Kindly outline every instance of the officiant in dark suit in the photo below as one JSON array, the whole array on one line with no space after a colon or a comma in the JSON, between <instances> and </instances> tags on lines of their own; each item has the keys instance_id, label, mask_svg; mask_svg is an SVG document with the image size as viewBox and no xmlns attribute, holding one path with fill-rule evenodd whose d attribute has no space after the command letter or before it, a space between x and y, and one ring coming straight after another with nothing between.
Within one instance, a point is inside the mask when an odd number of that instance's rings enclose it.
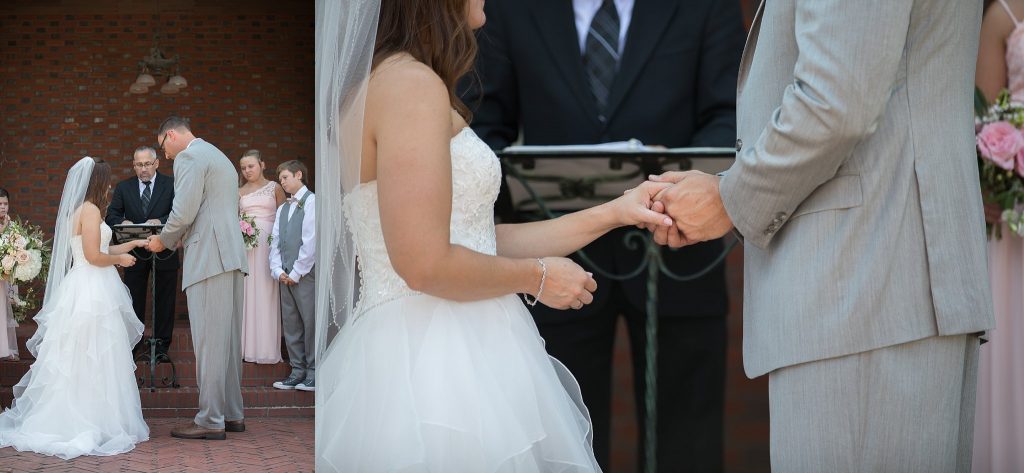
<instances>
[{"instance_id":1,"label":"officiant in dark suit","mask_svg":"<svg viewBox=\"0 0 1024 473\"><path fill-rule=\"evenodd\" d=\"M164 224L169 217L174 196L174 179L158 172L159 160L153 147L143 146L136 149L133 156L133 168L136 176L122 181L117 184L105 218L107 224L111 226L119 224ZM155 337L161 340L157 348L158 353L166 353L172 338L178 271L180 264L178 254L170 249L156 255L155 286L156 311L154 318ZM147 295L150 289L149 278L151 267L154 263L145 249L136 249L137 262L134 266L124 269L124 281L130 292L136 314L143 323L147 304Z\"/></svg>"},{"instance_id":2,"label":"officiant in dark suit","mask_svg":"<svg viewBox=\"0 0 1024 473\"><path fill-rule=\"evenodd\" d=\"M738 0L490 0L484 5L488 21L479 33L478 86L464 84L466 103L476 109L472 127L492 148L501 149L521 139L525 145L589 144L637 139L645 144L675 147L735 145L735 107L737 70L745 36ZM723 266L719 266L701 278L683 284L663 277L659 284L658 461L659 471L722 471L723 405L725 374L727 300ZM538 306L531 309L549 353L567 365L579 382L593 422L595 453L603 468L608 469L612 350L618 316L624 314L631 341L638 415L643 422L646 272L622 284L594 273L599 283L594 302L578 311L556 311ZM644 250L628 250L623 244L625 229L612 232L583 249L596 264L614 273L624 274L641 264ZM724 249L721 240L661 253L669 268L677 274L692 274L708 266ZM508 192L503 190L498 207L508 209Z\"/></svg>"}]
</instances>

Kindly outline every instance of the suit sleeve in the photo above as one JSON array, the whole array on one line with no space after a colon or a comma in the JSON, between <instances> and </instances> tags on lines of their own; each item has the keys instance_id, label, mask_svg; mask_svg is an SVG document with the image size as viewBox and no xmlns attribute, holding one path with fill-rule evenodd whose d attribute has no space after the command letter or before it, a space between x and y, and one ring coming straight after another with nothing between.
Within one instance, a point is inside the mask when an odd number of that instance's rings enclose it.
<instances>
[{"instance_id":1,"label":"suit sleeve","mask_svg":"<svg viewBox=\"0 0 1024 473\"><path fill-rule=\"evenodd\" d=\"M802 0L796 2L795 34L799 52L793 73L793 82L784 89L780 105L759 137L739 153L736 161L721 181L720 191L725 207L737 230L744 235L746 242L765 249L794 210L819 186L832 178L857 145L873 133L896 82L908 30L912 0ZM762 46L756 53L772 53Z\"/></svg>"},{"instance_id":2,"label":"suit sleeve","mask_svg":"<svg viewBox=\"0 0 1024 473\"><path fill-rule=\"evenodd\" d=\"M505 17L497 9L496 2L489 2L484 5L488 20L479 34L476 68L480 81L468 80L462 84L464 102L472 109L475 109L472 126L477 135L493 149L501 149L511 144L519 137L519 102L515 68L507 49Z\"/></svg>"},{"instance_id":3,"label":"suit sleeve","mask_svg":"<svg viewBox=\"0 0 1024 473\"><path fill-rule=\"evenodd\" d=\"M691 141L691 146L733 146L736 138L736 91L738 67L745 40L744 28L739 3L734 0L711 0L707 15L705 19L699 55L699 62L696 72L697 76L695 97L696 101L697 129Z\"/></svg>"},{"instance_id":4,"label":"suit sleeve","mask_svg":"<svg viewBox=\"0 0 1024 473\"><path fill-rule=\"evenodd\" d=\"M125 219L125 213L123 193L123 184L118 184L115 188L113 194L112 199L107 209L105 221L110 226L121 224Z\"/></svg>"},{"instance_id":5,"label":"suit sleeve","mask_svg":"<svg viewBox=\"0 0 1024 473\"><path fill-rule=\"evenodd\" d=\"M174 197L170 214L159 237L162 243L168 248L174 248L181 240L185 234L191 227L197 215L204 193L204 174L201 163L183 151L176 157L174 165Z\"/></svg>"},{"instance_id":6,"label":"suit sleeve","mask_svg":"<svg viewBox=\"0 0 1024 473\"><path fill-rule=\"evenodd\" d=\"M171 190L169 198L173 201L175 193L173 189L175 182L173 178L168 176L166 179L162 179L166 182L164 185L170 186ZM170 216L171 211L169 208L168 212L158 217L162 224L166 224Z\"/></svg>"}]
</instances>

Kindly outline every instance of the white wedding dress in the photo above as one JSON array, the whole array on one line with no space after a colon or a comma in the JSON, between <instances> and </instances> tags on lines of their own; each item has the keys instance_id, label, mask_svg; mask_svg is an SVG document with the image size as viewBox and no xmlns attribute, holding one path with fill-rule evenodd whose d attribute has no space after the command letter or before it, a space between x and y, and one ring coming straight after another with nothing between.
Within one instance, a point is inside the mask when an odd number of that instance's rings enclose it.
<instances>
[{"instance_id":1,"label":"white wedding dress","mask_svg":"<svg viewBox=\"0 0 1024 473\"><path fill-rule=\"evenodd\" d=\"M574 378L562 364L548 356L530 313L515 294L465 304L412 291L391 267L381 229L376 182L359 185L342 203L353 235L361 272L361 297L354 315L318 362L318 387L324 400L316 409L323 425L317 433L319 469L350 473L389 472L445 473L526 472L600 472L591 448L590 421ZM491 256L496 252L493 206L502 176L496 155L467 127L452 139L453 206L450 226L451 242Z\"/></svg>"},{"instance_id":2,"label":"white wedding dress","mask_svg":"<svg viewBox=\"0 0 1024 473\"><path fill-rule=\"evenodd\" d=\"M14 387L14 404L0 415L0 447L7 447L70 459L82 455L113 455L130 451L138 443L148 439L149 429L143 419L131 348L141 337L144 328L133 311L130 296L114 267L99 267L89 264L84 257L81 236L73 236L71 242L73 265L49 303L44 306L35 318L39 328L27 346L37 356L29 371ZM101 251L108 252L111 230L105 223L101 225Z\"/></svg>"}]
</instances>

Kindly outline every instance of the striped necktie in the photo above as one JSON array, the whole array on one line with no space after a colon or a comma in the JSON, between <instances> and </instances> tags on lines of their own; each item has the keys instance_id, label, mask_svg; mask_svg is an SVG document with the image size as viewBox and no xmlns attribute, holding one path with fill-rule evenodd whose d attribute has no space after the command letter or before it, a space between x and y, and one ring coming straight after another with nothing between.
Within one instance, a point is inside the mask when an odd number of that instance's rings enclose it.
<instances>
[{"instance_id":1,"label":"striped necktie","mask_svg":"<svg viewBox=\"0 0 1024 473\"><path fill-rule=\"evenodd\" d=\"M610 90L619 65L619 37L620 21L618 13L612 0L604 0L592 21L588 31L583 58L584 65L590 88L594 96L599 114L599 118L602 122L606 119L604 115Z\"/></svg>"},{"instance_id":2,"label":"striped necktie","mask_svg":"<svg viewBox=\"0 0 1024 473\"><path fill-rule=\"evenodd\" d=\"M148 215L148 209L151 199L151 181L142 181L145 187L141 195L142 206L144 215Z\"/></svg>"}]
</instances>

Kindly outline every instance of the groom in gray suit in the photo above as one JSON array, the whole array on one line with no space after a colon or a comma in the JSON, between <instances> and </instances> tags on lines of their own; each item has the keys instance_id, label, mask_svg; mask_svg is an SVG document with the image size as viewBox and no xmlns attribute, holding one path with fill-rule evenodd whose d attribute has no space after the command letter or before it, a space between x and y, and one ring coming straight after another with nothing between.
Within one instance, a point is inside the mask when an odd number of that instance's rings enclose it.
<instances>
[{"instance_id":1,"label":"groom in gray suit","mask_svg":"<svg viewBox=\"0 0 1024 473\"><path fill-rule=\"evenodd\" d=\"M975 153L972 101L982 2L958 0L768 0L758 8L739 70L736 163L721 177L696 172L670 173L652 179L677 183L658 197L676 223L676 229L656 233L655 240L675 247L719 237L734 228L745 239L744 364L749 377L769 374L772 470L780 472L965 472L970 470L979 334L994 326L987 273L984 225Z\"/></svg>"},{"instance_id":2,"label":"groom in gray suit","mask_svg":"<svg viewBox=\"0 0 1024 473\"><path fill-rule=\"evenodd\" d=\"M172 437L193 439L224 439L227 432L244 432L243 404L240 386L241 370L241 350L240 346L243 278L248 269L243 242L238 226L238 210L237 175L233 164L219 149L193 135L186 119L171 116L159 127L157 139L168 158L174 160L174 199L170 215L161 234L150 238L148 249L153 252L176 246L183 241L184 255L182 285L187 295L190 323L196 359L199 390L199 411L193 422L173 429Z\"/></svg>"}]
</instances>

